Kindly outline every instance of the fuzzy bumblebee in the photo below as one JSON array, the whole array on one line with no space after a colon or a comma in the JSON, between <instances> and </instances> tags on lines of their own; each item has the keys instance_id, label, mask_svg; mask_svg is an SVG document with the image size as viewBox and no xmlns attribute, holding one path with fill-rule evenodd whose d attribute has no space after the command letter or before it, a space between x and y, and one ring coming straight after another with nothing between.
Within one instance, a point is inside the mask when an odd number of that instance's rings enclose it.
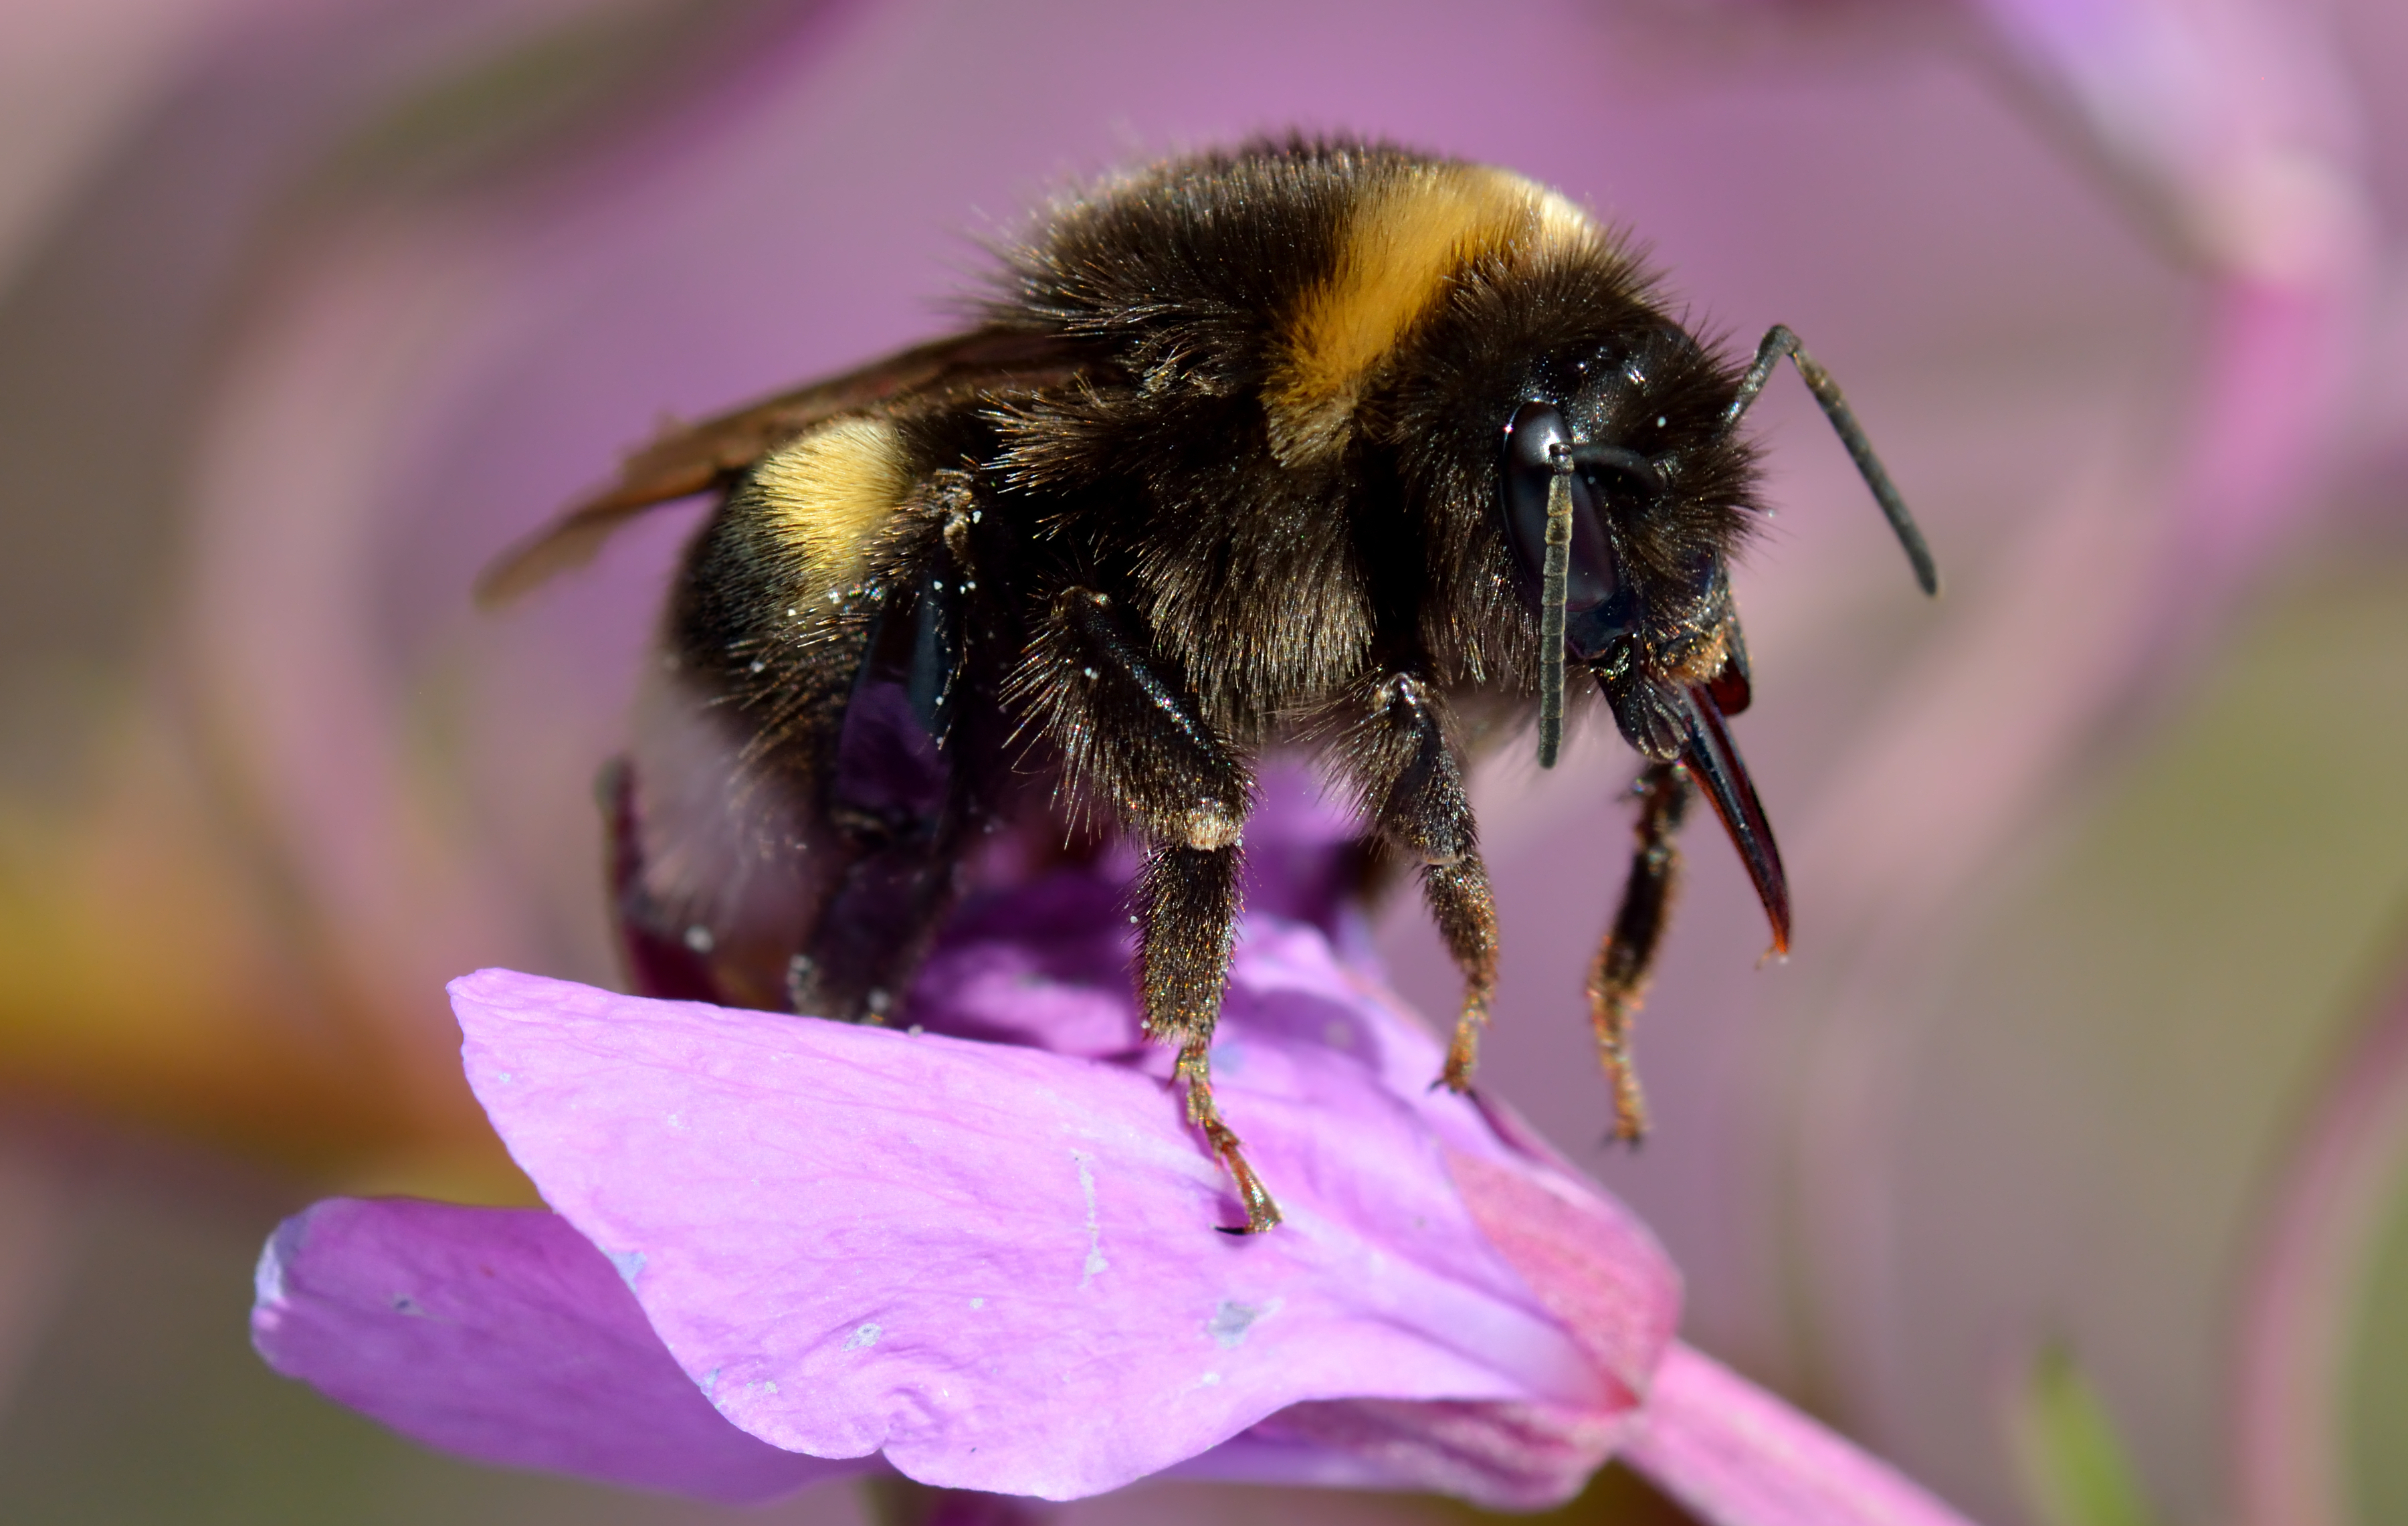
<instances>
[{"instance_id":1,"label":"fuzzy bumblebee","mask_svg":"<svg viewBox=\"0 0 2408 1526\"><path fill-rule=\"evenodd\" d=\"M1507 172L1354 141L1285 139L1164 162L1052 206L1015 249L970 330L665 437L628 459L617 482L495 564L482 592L503 597L588 554L613 527L653 504L712 490L723 497L685 554L618 791L620 912L633 957L681 993L859 1021L897 1017L976 840L1001 824L1052 820L1130 833L1147 847L1135 909L1146 1031L1176 1045L1189 1117L1232 1175L1251 1231L1276 1225L1280 1212L1213 1101L1209 1053L1229 958L1254 760L1274 746L1312 750L1358 807L1367 841L1412 866L1466 986L1443 1081L1468 1087L1497 972L1497 919L1462 780L1467 753L1537 716L1541 762L1555 761L1569 671L1594 682L1644 766L1637 857L1590 985L1591 1008L1623 1138L1644 1128L1627 1042L1673 886L1675 832L1696 781L1739 848L1784 950L1790 909L1776 844L1724 722L1750 698L1727 564L1754 513L1755 455L1737 425L1780 357L1792 355L1896 526L1927 592L1937 583L1924 543L1830 381L1779 326L1742 366L1684 331L1628 252L1564 196Z\"/></svg>"}]
</instances>

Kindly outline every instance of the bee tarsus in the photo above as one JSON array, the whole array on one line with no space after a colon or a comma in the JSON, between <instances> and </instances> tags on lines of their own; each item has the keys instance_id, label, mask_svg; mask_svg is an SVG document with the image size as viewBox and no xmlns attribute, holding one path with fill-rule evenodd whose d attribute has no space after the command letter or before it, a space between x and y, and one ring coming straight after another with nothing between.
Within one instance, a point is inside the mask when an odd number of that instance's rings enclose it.
<instances>
[{"instance_id":1,"label":"bee tarsus","mask_svg":"<svg viewBox=\"0 0 2408 1526\"><path fill-rule=\"evenodd\" d=\"M1270 1193L1244 1156L1240 1139L1221 1118L1212 1093L1210 1077L1209 1039L1190 1038L1182 1044L1176 1071L1185 1086L1187 1116L1191 1125L1199 1130L1230 1175L1248 1222L1241 1228L1222 1226L1224 1233L1249 1234L1263 1232L1283 1223L1283 1216Z\"/></svg>"}]
</instances>

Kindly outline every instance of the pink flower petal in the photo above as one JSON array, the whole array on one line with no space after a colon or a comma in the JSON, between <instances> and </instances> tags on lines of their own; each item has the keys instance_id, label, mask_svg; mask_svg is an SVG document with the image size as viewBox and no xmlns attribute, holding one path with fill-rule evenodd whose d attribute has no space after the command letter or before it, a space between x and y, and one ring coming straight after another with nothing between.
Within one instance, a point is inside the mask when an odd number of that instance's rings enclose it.
<instances>
[{"instance_id":1,"label":"pink flower petal","mask_svg":"<svg viewBox=\"0 0 2408 1526\"><path fill-rule=\"evenodd\" d=\"M1618 1387L1618 1403L1635 1404L1648 1397L1656 1370L1672 1344L1679 1315L1678 1300L1663 1297L1658 1280L1663 1255L1650 1231L1620 1203L1564 1173L1469 1155L1450 1154L1449 1167L1484 1236L1522 1273L1549 1309Z\"/></svg>"},{"instance_id":2,"label":"pink flower petal","mask_svg":"<svg viewBox=\"0 0 2408 1526\"><path fill-rule=\"evenodd\" d=\"M553 1214L394 1201L332 1200L286 1221L263 1252L252 1324L254 1344L270 1366L423 1443L480 1460L729 1502L772 1499L820 1479L860 1471L863 1464L824 1461L780 1450L725 1423L668 1356L608 1260Z\"/></svg>"},{"instance_id":3,"label":"pink flower petal","mask_svg":"<svg viewBox=\"0 0 2408 1526\"><path fill-rule=\"evenodd\" d=\"M1239 949L1218 1047L1223 1098L1290 1214L1276 1234L1241 1240L1211 1232L1237 1214L1219 1173L1182 1121L1156 1050L1126 1047L1135 1021L1103 919L1039 896L951 941L965 977L921 993L914 1012L1120 1057L1118 1060L635 998L497 971L453 983L473 1081L512 1148L566 1216L394 1202L326 1202L280 1230L263 1262L254 1337L271 1364L420 1438L472 1456L723 1499L752 1501L886 1461L937 1486L1067 1499L1153 1475L1440 1491L1494 1506L1537 1508L1569 1498L1616 1447L1696 1512L1726 1526L1950 1526L1960 1519L1894 1472L1705 1358L1672 1344L1678 1282L1646 1228L1547 1151L1510 1113L1428 1089L1439 1045L1311 929L1256 921ZM1056 937L1009 925L1033 907Z\"/></svg>"},{"instance_id":4,"label":"pink flower petal","mask_svg":"<svg viewBox=\"0 0 2408 1526\"><path fill-rule=\"evenodd\" d=\"M1675 1345L1658 1369L1642 1420L1621 1452L1624 1459L1710 1526L1970 1526L1966 1519L1881 1461L1695 1349Z\"/></svg>"},{"instance_id":5,"label":"pink flower petal","mask_svg":"<svg viewBox=\"0 0 2408 1526\"><path fill-rule=\"evenodd\" d=\"M1645 1394L1671 1338L1679 1303L1665 1294L1662 1256L1650 1233L1617 1202L1551 1166L1448 1150L1447 1166L1483 1233L1501 1251L1615 1386L1615 1399L1602 1408L1545 1403L1354 1400L1303 1403L1290 1407L1176 1471L1185 1476L1343 1485L1445 1493L1501 1509L1538 1509L1561 1503L1577 1493L1629 1429L1628 1409Z\"/></svg>"},{"instance_id":6,"label":"pink flower petal","mask_svg":"<svg viewBox=\"0 0 2408 1526\"><path fill-rule=\"evenodd\" d=\"M1561 1504L1575 1495L1630 1430L1627 1416L1602 1409L1545 1402L1354 1400L1304 1403L1292 1406L1179 1472L1182 1476L1254 1481L1314 1483L1442 1493L1498 1509L1528 1510ZM1292 1475L1281 1475L1274 1461L1283 1453L1306 1464Z\"/></svg>"},{"instance_id":7,"label":"pink flower petal","mask_svg":"<svg viewBox=\"0 0 2408 1526\"><path fill-rule=\"evenodd\" d=\"M652 1324L724 1416L775 1445L834 1459L878 1452L929 1484L1067 1498L1110 1490L1197 1455L1289 1405L1317 1400L1483 1400L1558 1412L1593 1469L1649 1365L1645 1332L1668 1332L1679 1294L1669 1264L1635 1225L1612 1245L1624 1294L1643 1303L1598 1346L1567 1331L1552 1303L1484 1236L1448 1159L1525 1163L1462 1099L1426 1094L1437 1046L1333 960L1317 933L1257 929L1240 951L1217 1055L1224 1105L1289 1215L1276 1234L1239 1239L1212 1232L1239 1216L1158 1074L1026 1049L633 998L496 971L453 983L472 1083L516 1156L559 1210L622 1265Z\"/></svg>"}]
</instances>

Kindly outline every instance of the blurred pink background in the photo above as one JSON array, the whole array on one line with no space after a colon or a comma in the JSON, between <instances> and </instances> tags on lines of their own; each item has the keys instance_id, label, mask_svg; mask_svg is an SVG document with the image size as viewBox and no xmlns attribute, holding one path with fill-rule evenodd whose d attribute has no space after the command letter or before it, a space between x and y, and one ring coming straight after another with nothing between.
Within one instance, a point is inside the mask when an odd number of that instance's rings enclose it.
<instances>
[{"instance_id":1,"label":"blurred pink background","mask_svg":"<svg viewBox=\"0 0 2408 1526\"><path fill-rule=\"evenodd\" d=\"M1062 181L1137 156L1289 124L1384 135L1545 179L1643 237L1701 324L1745 340L1785 321L1842 379L1942 555L1949 596L1928 607L1804 390L1784 378L1761 405L1779 518L1739 574L1759 701L1737 727L1791 865L1797 955L1760 968L1761 914L1710 827L1639 1042L1658 1125L1642 1156L1610 1154L1579 985L1623 870L1629 755L1600 733L1543 777L1515 748L1474 789L1504 914L1504 983L1484 1076L1652 1220L1689 1277L1688 1338L1839 1424L1985 1520L2338 1523L2408 1519L2408 13L2386 0L1834 0L986 7L939 0L35 0L0 13L0 1518L52 1521L706 1520L718 1513L425 1457L256 1369L240 1341L250 1258L281 1212L329 1188L520 1202L526 1193L462 1087L443 980L488 963L609 982L591 777L621 742L631 679L691 508L656 515L579 576L497 617L469 609L474 570L652 430L939 331L986 236ZM1172 1487L1070 1508L1067 1519L1463 1519L1438 1504ZM1380 923L1399 986L1442 1013L1454 982L1415 905ZM1663 1506L1611 1477L1563 1519L1659 1519ZM844 1522L862 1505L838 1489L764 1519Z\"/></svg>"}]
</instances>

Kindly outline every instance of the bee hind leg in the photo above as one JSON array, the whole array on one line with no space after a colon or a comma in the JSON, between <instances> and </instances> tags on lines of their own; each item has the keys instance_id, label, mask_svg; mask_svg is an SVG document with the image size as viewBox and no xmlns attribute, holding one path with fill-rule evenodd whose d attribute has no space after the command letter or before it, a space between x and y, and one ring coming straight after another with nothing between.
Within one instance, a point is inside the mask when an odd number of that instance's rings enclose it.
<instances>
[{"instance_id":1,"label":"bee hind leg","mask_svg":"<svg viewBox=\"0 0 2408 1526\"><path fill-rule=\"evenodd\" d=\"M805 945L788 968L788 998L796 1012L882 1025L900 1012L910 986L956 894L955 879L963 835L942 817L853 824L854 846L865 850L845 870ZM879 840L866 844L859 840L875 832Z\"/></svg>"},{"instance_id":2,"label":"bee hind leg","mask_svg":"<svg viewBox=\"0 0 2408 1526\"><path fill-rule=\"evenodd\" d=\"M948 747L953 671L958 652L957 612L948 595L957 581L941 552L930 559L910 598L880 613L835 742L824 785L824 815L844 866L788 972L789 1000L796 1012L853 1021L884 1022L897 1012L946 913L953 903L970 813L956 750Z\"/></svg>"},{"instance_id":3,"label":"bee hind leg","mask_svg":"<svg viewBox=\"0 0 2408 1526\"><path fill-rule=\"evenodd\" d=\"M1464 980L1464 997L1440 1079L1456 1092L1469 1090L1496 987L1499 932L1493 896L1477 844L1476 827L1446 727L1441 702L1422 680L1411 674L1393 674L1372 685L1368 710L1346 733L1340 751L1373 825L1386 842L1419 863L1426 902Z\"/></svg>"},{"instance_id":4,"label":"bee hind leg","mask_svg":"<svg viewBox=\"0 0 2408 1526\"><path fill-rule=\"evenodd\" d=\"M1680 857L1676 842L1694 791L1684 766L1669 762L1650 764L1632 787L1641 803L1634 829L1634 852L1620 907L1592 965L1587 988L1593 1028L1613 1100L1612 1140L1636 1144L1644 1136L1648 1125L1646 1105L1631 1053L1631 1026L1644 1001L1663 932L1677 893Z\"/></svg>"}]
</instances>

